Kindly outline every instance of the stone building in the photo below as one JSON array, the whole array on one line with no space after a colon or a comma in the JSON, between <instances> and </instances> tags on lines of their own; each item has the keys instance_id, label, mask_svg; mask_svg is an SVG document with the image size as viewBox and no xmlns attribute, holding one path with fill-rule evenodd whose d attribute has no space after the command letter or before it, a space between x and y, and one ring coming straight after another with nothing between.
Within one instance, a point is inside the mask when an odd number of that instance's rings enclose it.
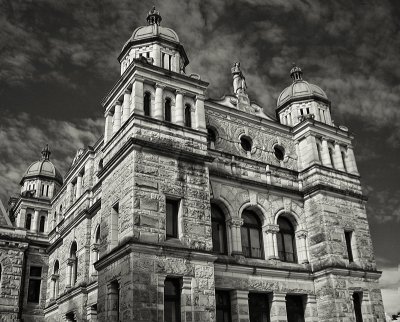
<instances>
[{"instance_id":1,"label":"stone building","mask_svg":"<svg viewBox=\"0 0 400 322\"><path fill-rule=\"evenodd\" d=\"M161 25L161 15L154 8L147 16L147 25L137 28L123 47L118 59L121 65L121 76L103 101L105 122L104 135L94 145L78 151L68 172L62 177L51 162L49 148L43 149L42 159L32 164L22 178L20 196L11 200L11 213L0 218L1 321L115 321L194 322L339 321L384 321L384 313L378 281L380 274L376 267L365 209L366 199L362 192L352 146L353 137L346 127L336 127L331 118L331 103L322 89L303 80L301 68L294 66L290 73L293 82L281 92L277 102L276 117L265 114L262 107L248 99L246 80L238 62L232 67L233 93L217 100L206 97L207 84L197 74L187 75L184 68L190 63L176 32Z\"/></svg>"}]
</instances>

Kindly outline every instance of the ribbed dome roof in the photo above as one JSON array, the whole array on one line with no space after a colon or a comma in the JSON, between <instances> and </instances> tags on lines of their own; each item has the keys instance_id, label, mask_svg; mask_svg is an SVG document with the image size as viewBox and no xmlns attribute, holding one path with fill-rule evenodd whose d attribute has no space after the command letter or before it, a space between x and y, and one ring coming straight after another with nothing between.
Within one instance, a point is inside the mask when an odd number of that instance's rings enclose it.
<instances>
[{"instance_id":1,"label":"ribbed dome roof","mask_svg":"<svg viewBox=\"0 0 400 322\"><path fill-rule=\"evenodd\" d=\"M298 101L298 100L311 98L320 99L324 101L328 101L328 98L325 92L317 85L311 84L306 81L302 79L302 70L296 66L291 69L291 76L293 80L292 84L284 89L279 96L277 102L277 109L293 101Z\"/></svg>"},{"instance_id":2,"label":"ribbed dome roof","mask_svg":"<svg viewBox=\"0 0 400 322\"><path fill-rule=\"evenodd\" d=\"M50 153L51 153L47 146L42 150L42 159L34 162L29 166L21 180L21 185L25 179L37 177L45 177L50 179L54 179L56 181L60 184L63 184L63 179L60 173L54 165L49 159Z\"/></svg>"}]
</instances>

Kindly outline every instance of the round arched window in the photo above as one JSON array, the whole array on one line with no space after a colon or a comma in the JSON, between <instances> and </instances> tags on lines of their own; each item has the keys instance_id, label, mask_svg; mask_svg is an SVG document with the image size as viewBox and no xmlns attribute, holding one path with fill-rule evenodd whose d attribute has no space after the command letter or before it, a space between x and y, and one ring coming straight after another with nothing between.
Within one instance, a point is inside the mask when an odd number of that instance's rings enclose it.
<instances>
[{"instance_id":1,"label":"round arched window","mask_svg":"<svg viewBox=\"0 0 400 322\"><path fill-rule=\"evenodd\" d=\"M243 224L241 227L241 232L242 250L245 257L256 258L262 258L263 255L262 244L261 224L257 216L254 212L248 210L244 210L242 216L243 220Z\"/></svg>"},{"instance_id":2,"label":"round arched window","mask_svg":"<svg viewBox=\"0 0 400 322\"><path fill-rule=\"evenodd\" d=\"M296 262L297 260L295 241L295 231L293 226L291 222L287 218L283 217L279 217L277 223L279 226L279 231L277 235L278 253L280 261L291 262Z\"/></svg>"},{"instance_id":3,"label":"round arched window","mask_svg":"<svg viewBox=\"0 0 400 322\"><path fill-rule=\"evenodd\" d=\"M278 145L275 145L274 148L274 154L276 158L280 161L283 161L285 156L285 150L282 146Z\"/></svg>"},{"instance_id":4,"label":"round arched window","mask_svg":"<svg viewBox=\"0 0 400 322\"><path fill-rule=\"evenodd\" d=\"M249 152L252 150L252 141L250 137L246 136L242 136L240 139L240 144L244 151Z\"/></svg>"}]
</instances>

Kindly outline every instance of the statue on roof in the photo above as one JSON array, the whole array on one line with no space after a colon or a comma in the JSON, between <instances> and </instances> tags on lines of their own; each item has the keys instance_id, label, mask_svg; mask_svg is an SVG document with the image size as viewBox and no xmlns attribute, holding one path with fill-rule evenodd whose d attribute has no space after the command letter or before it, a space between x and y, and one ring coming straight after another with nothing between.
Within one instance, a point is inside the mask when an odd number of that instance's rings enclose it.
<instances>
[{"instance_id":1,"label":"statue on roof","mask_svg":"<svg viewBox=\"0 0 400 322\"><path fill-rule=\"evenodd\" d=\"M233 85L234 93L237 94L244 94L246 91L247 87L246 83L245 78L240 68L240 62L235 62L232 68L231 67L231 72L233 76Z\"/></svg>"}]
</instances>

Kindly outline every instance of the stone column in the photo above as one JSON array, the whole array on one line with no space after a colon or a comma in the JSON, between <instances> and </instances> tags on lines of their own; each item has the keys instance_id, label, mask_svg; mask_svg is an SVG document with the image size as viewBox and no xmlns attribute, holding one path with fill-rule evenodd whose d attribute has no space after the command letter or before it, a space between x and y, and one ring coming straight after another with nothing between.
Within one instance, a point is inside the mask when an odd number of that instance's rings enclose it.
<instances>
[{"instance_id":1,"label":"stone column","mask_svg":"<svg viewBox=\"0 0 400 322\"><path fill-rule=\"evenodd\" d=\"M198 95L196 96L195 107L195 129L199 130L200 131L205 131L206 129L205 119L204 102L204 96Z\"/></svg>"},{"instance_id":2,"label":"stone column","mask_svg":"<svg viewBox=\"0 0 400 322\"><path fill-rule=\"evenodd\" d=\"M243 219L241 218L231 218L229 222L229 226L231 230L232 247L232 251L231 255L242 255L241 233L241 227L243 224Z\"/></svg>"},{"instance_id":3,"label":"stone column","mask_svg":"<svg viewBox=\"0 0 400 322\"><path fill-rule=\"evenodd\" d=\"M184 115L183 96L183 92L179 90L177 90L176 93L176 97L175 116L175 124L183 126L184 124Z\"/></svg>"},{"instance_id":4,"label":"stone column","mask_svg":"<svg viewBox=\"0 0 400 322\"><path fill-rule=\"evenodd\" d=\"M340 146L337 142L335 142L334 149L334 161L336 169L343 171L345 170L342 157Z\"/></svg>"},{"instance_id":5,"label":"stone column","mask_svg":"<svg viewBox=\"0 0 400 322\"><path fill-rule=\"evenodd\" d=\"M91 258L92 256L90 269L91 271L91 275L94 276L98 276L97 271L94 266L94 263L98 260L99 256L99 244L94 243L92 247Z\"/></svg>"},{"instance_id":6,"label":"stone column","mask_svg":"<svg viewBox=\"0 0 400 322\"><path fill-rule=\"evenodd\" d=\"M122 106L123 111L122 116L122 123L120 124L124 124L127 120L129 117L131 112L130 109L130 105L131 91L128 89L126 89L124 93L123 102L123 108Z\"/></svg>"},{"instance_id":7,"label":"stone column","mask_svg":"<svg viewBox=\"0 0 400 322\"><path fill-rule=\"evenodd\" d=\"M109 141L111 139L112 135L112 130L113 126L112 121L112 114L109 110L106 114L105 119L105 126L104 141L105 143Z\"/></svg>"},{"instance_id":8,"label":"stone column","mask_svg":"<svg viewBox=\"0 0 400 322\"><path fill-rule=\"evenodd\" d=\"M298 230L300 231L296 231L296 241L297 255L298 263L303 264L307 264L309 263L307 247L307 231L303 230Z\"/></svg>"},{"instance_id":9,"label":"stone column","mask_svg":"<svg viewBox=\"0 0 400 322\"><path fill-rule=\"evenodd\" d=\"M314 295L308 294L306 300L306 306L305 304L304 312L305 322L318 322L317 309L317 305L316 296Z\"/></svg>"},{"instance_id":10,"label":"stone column","mask_svg":"<svg viewBox=\"0 0 400 322\"><path fill-rule=\"evenodd\" d=\"M31 227L31 231L33 232L37 232L38 228L39 212L39 210L35 210L34 213L32 220Z\"/></svg>"},{"instance_id":11,"label":"stone column","mask_svg":"<svg viewBox=\"0 0 400 322\"><path fill-rule=\"evenodd\" d=\"M182 287L181 292L181 307L182 317L181 321L184 322L190 322L194 321L193 316L192 304L191 287L192 277L188 276L184 276L183 279Z\"/></svg>"},{"instance_id":12,"label":"stone column","mask_svg":"<svg viewBox=\"0 0 400 322\"><path fill-rule=\"evenodd\" d=\"M234 290L232 291L231 292L231 304L232 322L240 322L249 321L249 315L248 296L249 292L247 291L238 290Z\"/></svg>"},{"instance_id":13,"label":"stone column","mask_svg":"<svg viewBox=\"0 0 400 322\"><path fill-rule=\"evenodd\" d=\"M279 230L279 226L274 224L270 224L263 226L264 237L263 240L264 245L265 259L278 259L277 247L275 246L276 244L276 235Z\"/></svg>"},{"instance_id":14,"label":"stone column","mask_svg":"<svg viewBox=\"0 0 400 322\"><path fill-rule=\"evenodd\" d=\"M326 138L322 138L322 152L321 150L322 163L324 166L333 167L332 163L331 162L328 148L328 144Z\"/></svg>"},{"instance_id":15,"label":"stone column","mask_svg":"<svg viewBox=\"0 0 400 322\"><path fill-rule=\"evenodd\" d=\"M68 288L72 287L73 275L72 277L73 271L73 259L69 258L67 260L66 278L66 284L65 282L66 288Z\"/></svg>"},{"instance_id":16,"label":"stone column","mask_svg":"<svg viewBox=\"0 0 400 322\"><path fill-rule=\"evenodd\" d=\"M358 174L358 171L355 159L354 153L352 147L348 146L347 149L347 156L348 162L347 169L349 173Z\"/></svg>"},{"instance_id":17,"label":"stone column","mask_svg":"<svg viewBox=\"0 0 400 322\"><path fill-rule=\"evenodd\" d=\"M17 224L16 222L17 227L23 228L25 227L26 213L26 208L21 208L17 217Z\"/></svg>"},{"instance_id":18,"label":"stone column","mask_svg":"<svg viewBox=\"0 0 400 322\"><path fill-rule=\"evenodd\" d=\"M156 119L161 120L163 119L164 112L163 91L165 86L161 84L157 83L156 85L155 98L154 115L152 116Z\"/></svg>"},{"instance_id":19,"label":"stone column","mask_svg":"<svg viewBox=\"0 0 400 322\"><path fill-rule=\"evenodd\" d=\"M144 114L143 107L144 94L143 87L143 79L141 78L136 77L132 85L131 102L130 110L131 114L132 112L137 114L142 115Z\"/></svg>"},{"instance_id":20,"label":"stone column","mask_svg":"<svg viewBox=\"0 0 400 322\"><path fill-rule=\"evenodd\" d=\"M278 322L287 321L286 300L286 294L282 293L278 293L274 292L272 295L271 305L270 310L270 321L273 322Z\"/></svg>"},{"instance_id":21,"label":"stone column","mask_svg":"<svg viewBox=\"0 0 400 322\"><path fill-rule=\"evenodd\" d=\"M113 134L117 132L120 129L121 125L121 102L119 101L118 100L115 104L115 109L113 119Z\"/></svg>"},{"instance_id":22,"label":"stone column","mask_svg":"<svg viewBox=\"0 0 400 322\"><path fill-rule=\"evenodd\" d=\"M77 200L81 195L82 193L82 174L79 174L77 178L76 189L76 196L75 196Z\"/></svg>"}]
</instances>

